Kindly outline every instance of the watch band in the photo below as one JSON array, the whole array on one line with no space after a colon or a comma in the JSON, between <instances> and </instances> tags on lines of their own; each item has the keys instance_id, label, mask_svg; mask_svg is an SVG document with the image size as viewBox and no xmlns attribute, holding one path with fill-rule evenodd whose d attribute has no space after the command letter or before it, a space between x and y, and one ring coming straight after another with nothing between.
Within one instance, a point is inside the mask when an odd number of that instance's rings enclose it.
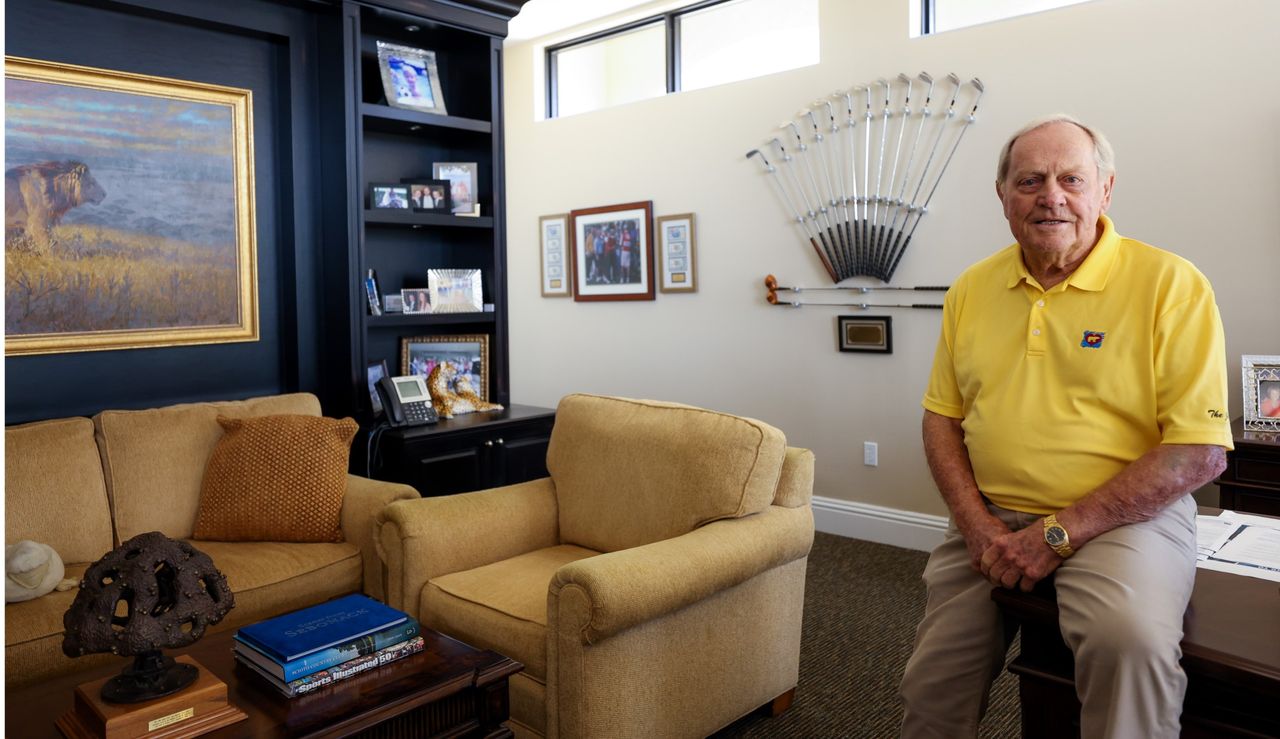
<instances>
[{"instance_id":1,"label":"watch band","mask_svg":"<svg viewBox=\"0 0 1280 739\"><path fill-rule=\"evenodd\" d=\"M1044 518L1044 537L1047 544L1061 557L1065 559L1073 555L1074 551L1070 544L1069 536L1066 530L1056 519L1056 514L1050 514Z\"/></svg>"}]
</instances>

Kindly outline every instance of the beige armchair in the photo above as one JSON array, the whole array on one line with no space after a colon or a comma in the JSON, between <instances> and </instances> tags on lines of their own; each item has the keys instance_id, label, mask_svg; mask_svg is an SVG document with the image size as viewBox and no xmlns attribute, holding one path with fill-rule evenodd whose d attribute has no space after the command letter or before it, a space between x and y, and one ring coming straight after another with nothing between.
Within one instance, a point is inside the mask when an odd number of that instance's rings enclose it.
<instances>
[{"instance_id":1,"label":"beige armchair","mask_svg":"<svg viewBox=\"0 0 1280 739\"><path fill-rule=\"evenodd\" d=\"M556 737L702 737L765 705L784 710L797 685L806 562L813 539L812 494L813 454L787 445L783 433L763 422L676 404L572 394L560 402L547 458L550 478L468 494L394 502L378 515L377 542L388 572L388 602L417 616L426 625L474 645L498 651L523 663L526 669L511 681L511 718L517 733Z\"/></svg>"}]
</instances>

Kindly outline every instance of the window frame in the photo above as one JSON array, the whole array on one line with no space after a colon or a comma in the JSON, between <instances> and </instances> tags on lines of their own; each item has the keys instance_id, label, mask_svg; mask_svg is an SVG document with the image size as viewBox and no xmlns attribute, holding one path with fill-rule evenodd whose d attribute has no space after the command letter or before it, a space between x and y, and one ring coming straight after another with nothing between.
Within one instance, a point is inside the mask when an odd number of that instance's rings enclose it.
<instances>
[{"instance_id":1,"label":"window frame","mask_svg":"<svg viewBox=\"0 0 1280 739\"><path fill-rule=\"evenodd\" d=\"M661 23L664 27L666 95L681 91L680 78L681 61L680 42L680 20L683 16L735 0L702 0L692 4L558 43L545 47L546 91L546 119L560 117L558 98L558 52L596 42Z\"/></svg>"}]
</instances>

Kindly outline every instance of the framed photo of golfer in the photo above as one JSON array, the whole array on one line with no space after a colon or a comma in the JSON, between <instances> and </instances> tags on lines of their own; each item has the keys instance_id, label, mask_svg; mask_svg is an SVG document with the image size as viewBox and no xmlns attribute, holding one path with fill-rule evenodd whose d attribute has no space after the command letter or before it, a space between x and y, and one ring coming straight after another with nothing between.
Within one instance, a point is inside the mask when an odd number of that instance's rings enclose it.
<instances>
[{"instance_id":1,"label":"framed photo of golfer","mask_svg":"<svg viewBox=\"0 0 1280 739\"><path fill-rule=\"evenodd\" d=\"M653 300L655 296L652 234L652 200L632 203L605 206L571 211L569 230L573 263L573 296L575 301Z\"/></svg>"},{"instance_id":2,"label":"framed photo of golfer","mask_svg":"<svg viewBox=\"0 0 1280 739\"><path fill-rule=\"evenodd\" d=\"M540 217L541 281L541 296L546 297L568 297L572 295L572 283L569 273L569 256L567 246L567 235L568 213Z\"/></svg>"},{"instance_id":3,"label":"framed photo of golfer","mask_svg":"<svg viewBox=\"0 0 1280 739\"><path fill-rule=\"evenodd\" d=\"M1280 356L1270 355L1242 355L1242 385L1244 397L1243 407L1244 411L1243 422L1244 429L1249 430L1280 431Z\"/></svg>"},{"instance_id":4,"label":"framed photo of golfer","mask_svg":"<svg viewBox=\"0 0 1280 739\"><path fill-rule=\"evenodd\" d=\"M695 218L694 213L683 214L659 217L656 221L659 246L659 290L665 293L690 292L696 291L696 267Z\"/></svg>"},{"instance_id":5,"label":"framed photo of golfer","mask_svg":"<svg viewBox=\"0 0 1280 739\"><path fill-rule=\"evenodd\" d=\"M411 210L409 186L395 183L372 183L369 187L369 208L376 210Z\"/></svg>"},{"instance_id":6,"label":"framed photo of golfer","mask_svg":"<svg viewBox=\"0 0 1280 739\"><path fill-rule=\"evenodd\" d=\"M393 107L443 115L447 114L438 73L435 52L391 43L378 40L376 44L380 72L387 104Z\"/></svg>"}]
</instances>

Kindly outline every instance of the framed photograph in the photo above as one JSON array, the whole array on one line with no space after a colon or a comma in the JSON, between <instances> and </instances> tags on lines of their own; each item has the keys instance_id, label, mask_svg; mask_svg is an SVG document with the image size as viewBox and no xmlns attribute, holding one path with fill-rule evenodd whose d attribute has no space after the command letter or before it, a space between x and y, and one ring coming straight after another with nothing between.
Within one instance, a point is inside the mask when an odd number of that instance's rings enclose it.
<instances>
[{"instance_id":1,"label":"framed photograph","mask_svg":"<svg viewBox=\"0 0 1280 739\"><path fill-rule=\"evenodd\" d=\"M388 314L403 312L403 302L402 295L398 293L388 293L383 295L383 300L384 312Z\"/></svg>"},{"instance_id":2,"label":"framed photograph","mask_svg":"<svg viewBox=\"0 0 1280 739\"><path fill-rule=\"evenodd\" d=\"M466 313L483 311L481 269L432 269L427 272L431 303L435 313Z\"/></svg>"},{"instance_id":3,"label":"framed photograph","mask_svg":"<svg viewBox=\"0 0 1280 739\"><path fill-rule=\"evenodd\" d=\"M570 251L572 256L573 296L575 301L652 300L655 296L653 275L652 220L652 200L632 203L575 210L569 214Z\"/></svg>"},{"instance_id":4,"label":"framed photograph","mask_svg":"<svg viewBox=\"0 0 1280 739\"><path fill-rule=\"evenodd\" d=\"M842 315L837 317L838 327L838 349L843 352L856 352L892 354L891 316Z\"/></svg>"},{"instance_id":5,"label":"framed photograph","mask_svg":"<svg viewBox=\"0 0 1280 739\"><path fill-rule=\"evenodd\" d=\"M409 199L412 210L416 212L425 212L447 214L451 212L450 195L451 182L444 180L425 179L419 180L415 179L402 181L409 186Z\"/></svg>"},{"instance_id":6,"label":"framed photograph","mask_svg":"<svg viewBox=\"0 0 1280 739\"><path fill-rule=\"evenodd\" d=\"M369 188L369 206L372 209L411 210L409 185L397 183L370 183Z\"/></svg>"},{"instance_id":7,"label":"framed photograph","mask_svg":"<svg viewBox=\"0 0 1280 739\"><path fill-rule=\"evenodd\" d=\"M456 215L470 216L479 214L476 198L478 165L474 162L441 162L432 164L433 178L437 180L446 180L450 182L450 210Z\"/></svg>"},{"instance_id":8,"label":"framed photograph","mask_svg":"<svg viewBox=\"0 0 1280 739\"><path fill-rule=\"evenodd\" d=\"M6 201L5 256L5 356L259 341L259 317L251 90L204 83L8 56L4 64Z\"/></svg>"},{"instance_id":9,"label":"framed photograph","mask_svg":"<svg viewBox=\"0 0 1280 739\"><path fill-rule=\"evenodd\" d=\"M568 213L539 217L541 253L541 296L546 297L568 297L572 295L572 283L569 273L569 258L567 246L567 235Z\"/></svg>"},{"instance_id":10,"label":"framed photograph","mask_svg":"<svg viewBox=\"0 0 1280 739\"><path fill-rule=\"evenodd\" d=\"M696 263L695 216L691 213L683 214L659 217L656 221L656 228L658 232L660 269L659 288L662 293L696 292Z\"/></svg>"},{"instance_id":11,"label":"framed photograph","mask_svg":"<svg viewBox=\"0 0 1280 739\"><path fill-rule=\"evenodd\" d=\"M439 78L435 52L391 43L379 40L375 43L384 92L388 105L393 107L443 115L447 114Z\"/></svg>"},{"instance_id":12,"label":"framed photograph","mask_svg":"<svg viewBox=\"0 0 1280 739\"><path fill-rule=\"evenodd\" d=\"M402 313L407 315L416 314L429 314L433 312L433 307L430 300L430 291L426 288L401 289Z\"/></svg>"},{"instance_id":13,"label":"framed photograph","mask_svg":"<svg viewBox=\"0 0 1280 739\"><path fill-rule=\"evenodd\" d=\"M1280 431L1280 356L1272 355L1242 355L1242 385L1244 397L1244 407L1243 425L1245 430Z\"/></svg>"},{"instance_id":14,"label":"framed photograph","mask_svg":"<svg viewBox=\"0 0 1280 739\"><path fill-rule=\"evenodd\" d=\"M381 399L375 387L376 383L380 378L388 376L388 367L385 359L380 360L369 361L367 365L367 380L372 412L375 417L381 414L383 410Z\"/></svg>"},{"instance_id":15,"label":"framed photograph","mask_svg":"<svg viewBox=\"0 0 1280 739\"><path fill-rule=\"evenodd\" d=\"M452 363L457 370L458 377L466 376L482 399L488 399L489 336L485 335L449 335L401 338L401 374L427 376L436 365L445 361Z\"/></svg>"}]
</instances>

